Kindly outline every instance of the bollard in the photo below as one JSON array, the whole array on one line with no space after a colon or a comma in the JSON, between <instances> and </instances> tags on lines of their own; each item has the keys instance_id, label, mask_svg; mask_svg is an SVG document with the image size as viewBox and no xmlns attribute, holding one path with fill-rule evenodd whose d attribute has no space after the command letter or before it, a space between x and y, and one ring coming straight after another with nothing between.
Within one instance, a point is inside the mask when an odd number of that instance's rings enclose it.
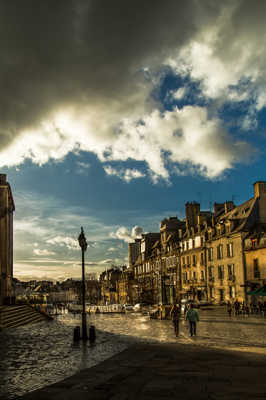
<instances>
[{"instance_id":1,"label":"bollard","mask_svg":"<svg viewBox=\"0 0 266 400\"><path fill-rule=\"evenodd\" d=\"M89 329L89 340L90 342L94 342L96 339L96 335L95 326L91 325Z\"/></svg>"},{"instance_id":2,"label":"bollard","mask_svg":"<svg viewBox=\"0 0 266 400\"><path fill-rule=\"evenodd\" d=\"M74 342L78 342L80 339L80 327L78 326L77 325L74 329L74 334L73 338Z\"/></svg>"}]
</instances>

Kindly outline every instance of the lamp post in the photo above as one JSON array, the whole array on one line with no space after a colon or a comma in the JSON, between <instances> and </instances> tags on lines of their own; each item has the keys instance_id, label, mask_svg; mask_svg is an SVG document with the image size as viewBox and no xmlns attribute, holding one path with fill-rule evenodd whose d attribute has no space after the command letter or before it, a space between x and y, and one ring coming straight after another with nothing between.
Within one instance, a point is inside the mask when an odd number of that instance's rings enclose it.
<instances>
[{"instance_id":1,"label":"lamp post","mask_svg":"<svg viewBox=\"0 0 266 400\"><path fill-rule=\"evenodd\" d=\"M83 341L88 339L87 332L86 313L85 306L85 271L84 254L87 248L87 244L85 235L84 234L83 227L81 227L81 232L78 238L79 244L81 248L82 254L82 337Z\"/></svg>"}]
</instances>

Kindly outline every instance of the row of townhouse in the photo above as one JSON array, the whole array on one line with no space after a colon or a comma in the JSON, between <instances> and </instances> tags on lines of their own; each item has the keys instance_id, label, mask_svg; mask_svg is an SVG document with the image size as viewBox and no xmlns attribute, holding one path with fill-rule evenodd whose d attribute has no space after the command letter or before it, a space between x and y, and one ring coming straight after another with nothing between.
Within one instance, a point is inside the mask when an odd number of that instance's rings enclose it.
<instances>
[{"instance_id":1,"label":"row of townhouse","mask_svg":"<svg viewBox=\"0 0 266 400\"><path fill-rule=\"evenodd\" d=\"M254 184L254 197L237 207L231 200L224 203L215 203L213 212L200 210L200 204L195 202L186 203L186 218L182 221L175 217L166 218L161 222L160 233L153 233L145 234L139 239L129 245L129 271L133 277L134 285L137 289L139 301L155 304L171 304L184 298L189 298L199 301L213 302L218 304L230 300L248 301L247 292L266 283L266 182L259 181Z\"/></svg>"}]
</instances>

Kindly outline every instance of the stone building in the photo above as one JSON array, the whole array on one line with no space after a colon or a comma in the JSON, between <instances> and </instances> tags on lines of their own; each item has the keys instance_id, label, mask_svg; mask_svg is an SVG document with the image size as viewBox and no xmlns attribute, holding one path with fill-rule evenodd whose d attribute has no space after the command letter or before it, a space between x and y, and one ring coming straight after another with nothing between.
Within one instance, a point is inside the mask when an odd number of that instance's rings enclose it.
<instances>
[{"instance_id":1,"label":"stone building","mask_svg":"<svg viewBox=\"0 0 266 400\"><path fill-rule=\"evenodd\" d=\"M122 305L125 304L131 304L136 303L135 284L136 284L134 279L133 272L130 268L123 267L120 274L119 279L118 279L116 284L118 296L118 303Z\"/></svg>"},{"instance_id":2,"label":"stone building","mask_svg":"<svg viewBox=\"0 0 266 400\"><path fill-rule=\"evenodd\" d=\"M262 226L258 229L255 229L244 241L245 266L246 270L246 279L245 283L247 288L252 291L266 284L266 226ZM252 299L254 302L255 298Z\"/></svg>"},{"instance_id":3,"label":"stone building","mask_svg":"<svg viewBox=\"0 0 266 400\"><path fill-rule=\"evenodd\" d=\"M180 298L189 298L200 301L208 301L207 278L207 269L206 246L206 231L209 223L210 225L212 212L200 211L200 204L195 202L192 203L186 203L186 217L185 219L186 227L185 231L179 231L180 243L181 286L180 294Z\"/></svg>"},{"instance_id":4,"label":"stone building","mask_svg":"<svg viewBox=\"0 0 266 400\"><path fill-rule=\"evenodd\" d=\"M152 253L154 246L158 242L160 241L160 233L149 233L147 234L143 234L141 239L140 246L140 254L138 258L133 266L134 277L135 281L135 294L136 298L135 302L145 302L150 304L154 303L155 292L157 278L155 273L153 260L152 257Z\"/></svg>"},{"instance_id":5,"label":"stone building","mask_svg":"<svg viewBox=\"0 0 266 400\"><path fill-rule=\"evenodd\" d=\"M265 182L255 182L254 187L254 197L236 207L231 200L221 204L215 203L213 213L202 213L198 204L186 204L186 231L182 237L181 250L181 259L183 283L182 288L187 297L199 300L205 300L217 303L237 300L242 301L247 301L247 269L244 255L245 249L245 240L255 227L264 225L266 221L266 187Z\"/></svg>"},{"instance_id":6,"label":"stone building","mask_svg":"<svg viewBox=\"0 0 266 400\"><path fill-rule=\"evenodd\" d=\"M119 280L121 272L119 267L114 267L114 266L109 269L101 273L99 279L101 291L101 298L100 302L105 305L112 304L117 304L118 302L117 281Z\"/></svg>"},{"instance_id":7,"label":"stone building","mask_svg":"<svg viewBox=\"0 0 266 400\"><path fill-rule=\"evenodd\" d=\"M141 239L134 239L136 240L133 243L129 243L128 246L128 254L129 264L129 268L132 269L140 254L141 246Z\"/></svg>"},{"instance_id":8,"label":"stone building","mask_svg":"<svg viewBox=\"0 0 266 400\"><path fill-rule=\"evenodd\" d=\"M229 300L247 301L247 291L266 282L266 182L260 181L254 183L254 194L252 198L237 206L231 200L224 203L215 203L213 211L200 211L200 204L196 202L186 203L186 216L183 222L174 217L161 221L160 235L154 233L143 235L140 247L140 255L132 266L137 284L139 301L146 301L161 304L169 304L182 299L192 299L197 301L221 304Z\"/></svg>"},{"instance_id":9,"label":"stone building","mask_svg":"<svg viewBox=\"0 0 266 400\"><path fill-rule=\"evenodd\" d=\"M161 260L159 274L160 274L159 285L159 295L161 294L160 304L173 304L179 299L181 272L180 268L179 233L184 231L185 227L184 221L179 220L177 217L169 217L161 221L160 228L161 239L160 253L159 255Z\"/></svg>"},{"instance_id":10,"label":"stone building","mask_svg":"<svg viewBox=\"0 0 266 400\"><path fill-rule=\"evenodd\" d=\"M5 304L9 304L13 301L12 296L13 261L13 214L15 207L13 198L11 188L9 184L6 179L6 174L0 174L0 305Z\"/></svg>"}]
</instances>

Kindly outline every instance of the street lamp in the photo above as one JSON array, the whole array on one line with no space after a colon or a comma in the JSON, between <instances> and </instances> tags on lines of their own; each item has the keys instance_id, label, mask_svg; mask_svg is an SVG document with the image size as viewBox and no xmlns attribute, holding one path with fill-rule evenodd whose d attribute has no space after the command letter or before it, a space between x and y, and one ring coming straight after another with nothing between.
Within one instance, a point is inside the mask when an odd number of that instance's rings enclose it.
<instances>
[{"instance_id":1,"label":"street lamp","mask_svg":"<svg viewBox=\"0 0 266 400\"><path fill-rule=\"evenodd\" d=\"M81 227L81 232L78 238L79 244L81 248L82 254L82 337L83 341L88 339L87 332L86 313L85 308L85 271L84 258L84 254L87 248L87 244L85 235L84 234L83 227Z\"/></svg>"}]
</instances>

